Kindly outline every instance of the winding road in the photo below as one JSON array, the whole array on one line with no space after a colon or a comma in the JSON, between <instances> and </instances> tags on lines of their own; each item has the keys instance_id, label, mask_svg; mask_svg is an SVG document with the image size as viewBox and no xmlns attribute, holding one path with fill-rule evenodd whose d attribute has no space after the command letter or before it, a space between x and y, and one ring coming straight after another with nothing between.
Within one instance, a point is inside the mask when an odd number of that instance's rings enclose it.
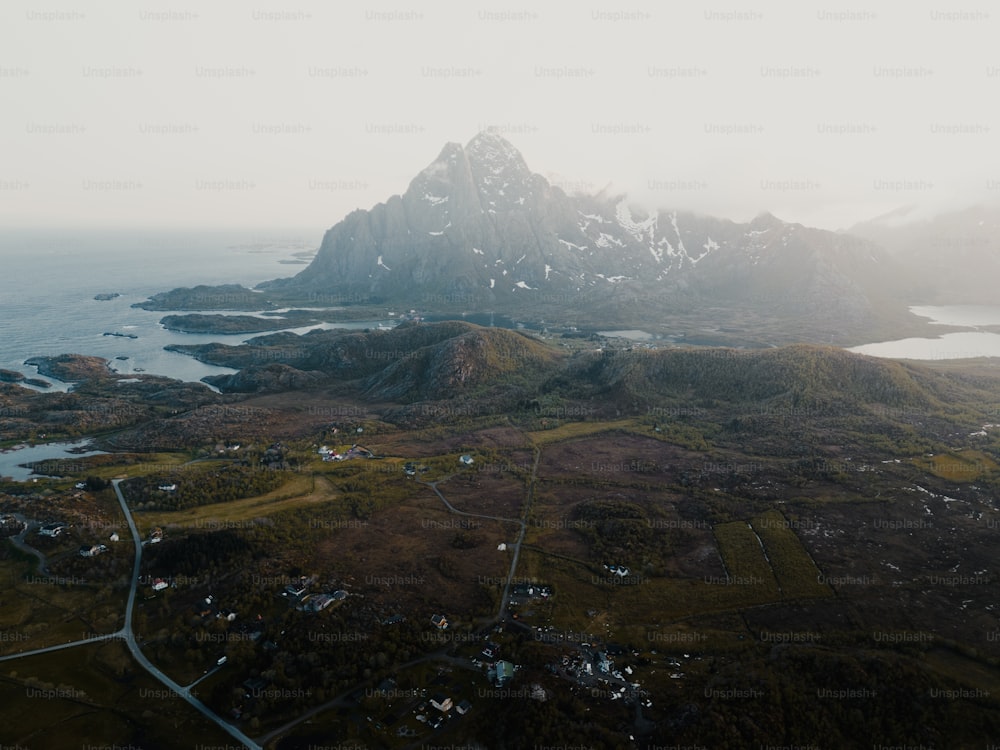
<instances>
[{"instance_id":1,"label":"winding road","mask_svg":"<svg viewBox=\"0 0 1000 750\"><path fill-rule=\"evenodd\" d=\"M191 689L219 668L213 669L187 686L181 686L154 665L142 652L133 629L133 612L139 583L143 545L138 529L119 486L121 479L114 479L112 485L133 539L135 556L123 627L116 632L1 657L0 661L12 660L110 640L123 640L134 658L145 670L178 697L184 700L210 721L251 750L262 750L262 745L222 718L192 694ZM503 620L509 602L511 585L516 569L522 544L525 537L541 449L536 447L522 518L514 519L466 512L457 509L447 500L437 487L439 480L432 482L417 481L433 490L451 513L462 516L518 524L520 528L498 613L494 622ZM358 689L356 685L349 691L308 711L262 737L260 743L266 743L316 715L343 702L348 695ZM464 661L447 655L443 650L415 659L401 668L432 660L440 660L468 668Z\"/></svg>"},{"instance_id":2,"label":"winding road","mask_svg":"<svg viewBox=\"0 0 1000 750\"><path fill-rule=\"evenodd\" d=\"M0 657L0 661L7 661L57 651L88 644L112 640L123 640L134 658L143 668L164 685L174 694L184 700L228 734L251 750L262 750L262 746L253 740L236 727L224 720L194 696L189 690L203 677L186 687L182 687L149 661L140 648L133 630L133 609L138 587L143 545L136 525L119 486L120 480L113 480L112 484L133 538L135 553L131 584L126 606L124 626L120 629L112 633L43 648Z\"/></svg>"},{"instance_id":3,"label":"winding road","mask_svg":"<svg viewBox=\"0 0 1000 750\"><path fill-rule=\"evenodd\" d=\"M541 451L537 446L534 450L534 459L526 493L523 517L519 519L514 519L466 512L457 509L446 499L436 485L441 481L446 481L450 476L442 480L436 480L432 482L416 481L420 484L430 487L440 499L451 513L467 517L478 518L502 522L519 524L520 532L517 540L514 545L513 555L502 597L500 607L495 622L503 619L509 602L511 585L515 574L521 548L527 530L527 520L530 510L534 491L535 481Z\"/></svg>"}]
</instances>

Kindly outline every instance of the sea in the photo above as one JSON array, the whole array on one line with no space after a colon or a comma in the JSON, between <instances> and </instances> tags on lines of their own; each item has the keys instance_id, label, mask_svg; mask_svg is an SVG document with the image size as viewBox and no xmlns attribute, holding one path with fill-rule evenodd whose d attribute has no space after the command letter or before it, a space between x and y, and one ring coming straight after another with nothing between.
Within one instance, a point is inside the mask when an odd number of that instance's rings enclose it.
<instances>
[{"instance_id":1,"label":"sea","mask_svg":"<svg viewBox=\"0 0 1000 750\"><path fill-rule=\"evenodd\" d=\"M178 333L166 330L158 323L168 312L153 312L131 307L156 293L187 285L239 283L251 288L262 281L295 275L318 246L323 229L229 230L5 230L0 230L0 367L38 378L35 368L23 363L29 357L73 353L99 356L110 360L112 368L126 377L142 372L189 381L234 370L204 364L186 355L164 351L165 346L176 343L196 344L214 341L236 344L260 334L219 335ZM301 332L320 327L364 328L378 322L350 322L287 329ZM46 377L54 390L67 390L71 385ZM113 300L94 300L95 294L121 294ZM103 334L118 333L137 338Z\"/></svg>"}]
</instances>

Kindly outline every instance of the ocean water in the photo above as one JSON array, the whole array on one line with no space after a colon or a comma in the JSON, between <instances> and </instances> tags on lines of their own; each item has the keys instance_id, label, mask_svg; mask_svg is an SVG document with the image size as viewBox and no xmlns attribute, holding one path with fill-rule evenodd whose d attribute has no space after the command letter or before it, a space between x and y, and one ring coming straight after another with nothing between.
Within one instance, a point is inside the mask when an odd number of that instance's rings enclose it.
<instances>
[{"instance_id":1,"label":"ocean water","mask_svg":"<svg viewBox=\"0 0 1000 750\"><path fill-rule=\"evenodd\" d=\"M130 307L156 293L184 285L236 283L252 287L261 281L293 275L305 266L291 263L297 253L317 249L323 230L119 230L6 230L0 230L0 367L37 377L36 369L22 363L31 356L73 353L101 356L111 360L111 366L125 377L140 371L191 381L233 370L203 364L185 355L163 351L164 346L175 343L242 342L254 335L208 335L176 333L163 329L158 322L167 312L151 312ZM117 292L123 296L109 301L93 300L96 294ZM137 335L136 339L102 335L107 331ZM54 389L66 390L67 385L48 378ZM366 323L344 323L344 327L364 327Z\"/></svg>"}]
</instances>

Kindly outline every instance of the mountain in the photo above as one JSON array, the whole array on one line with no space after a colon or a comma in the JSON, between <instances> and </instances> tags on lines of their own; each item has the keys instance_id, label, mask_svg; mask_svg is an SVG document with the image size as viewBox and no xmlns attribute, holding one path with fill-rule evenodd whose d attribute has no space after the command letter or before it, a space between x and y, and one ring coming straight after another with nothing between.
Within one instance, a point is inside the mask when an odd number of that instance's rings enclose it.
<instances>
[{"instance_id":1,"label":"mountain","mask_svg":"<svg viewBox=\"0 0 1000 750\"><path fill-rule=\"evenodd\" d=\"M703 347L596 349L587 346L573 351L515 331L454 321L439 323L405 323L390 331L319 330L300 335L286 333L260 337L240 346L209 344L171 347L213 364L239 368L238 373L204 378L226 393L276 393L306 390L331 393L387 408L393 422L412 425L433 423L440 416L508 415L526 409L553 414L645 416L665 424L698 422L709 419L732 429L772 433L776 441L787 440L793 422L813 436L800 444L806 451L830 438L822 432L832 424L847 425L859 439L871 425L897 424L900 441L910 435L901 425L918 426L924 434L955 435L956 423L978 430L996 411L996 378L938 372L928 367L854 354L834 347L803 344L756 350Z\"/></svg>"},{"instance_id":2,"label":"mountain","mask_svg":"<svg viewBox=\"0 0 1000 750\"><path fill-rule=\"evenodd\" d=\"M287 391L333 383L353 382L364 397L376 401L390 400L404 403L469 394L503 381L507 385L529 381L551 370L561 357L560 353L519 332L498 328L485 328L458 321L433 324L404 323L388 331L315 330L303 335L281 333L251 339L246 345L234 346L213 343L201 345L173 345L167 349L190 354L205 362L239 369L238 373L205 378L225 392L239 393Z\"/></svg>"},{"instance_id":3,"label":"mountain","mask_svg":"<svg viewBox=\"0 0 1000 750\"><path fill-rule=\"evenodd\" d=\"M907 207L856 225L847 230L850 234L870 240L885 248L896 261L907 266L919 279L912 303L937 304L996 304L1000 299L996 287L996 279L1000 278L1000 206L978 206L960 211L948 212L931 217L918 216L914 207Z\"/></svg>"},{"instance_id":4,"label":"mountain","mask_svg":"<svg viewBox=\"0 0 1000 750\"><path fill-rule=\"evenodd\" d=\"M748 314L784 319L824 340L855 340L849 333L869 330L893 315L902 318L905 272L879 246L865 239L792 224L765 213L745 224L679 211L644 211L621 195L570 196L530 170L518 150L498 134L483 131L464 146L452 142L412 180L407 190L368 210L355 210L327 232L313 262L295 277L266 283L259 287L275 297L381 302L439 311L494 311L541 319L556 316L590 325L648 325L650 314L698 314L697 322L736 326Z\"/></svg>"}]
</instances>

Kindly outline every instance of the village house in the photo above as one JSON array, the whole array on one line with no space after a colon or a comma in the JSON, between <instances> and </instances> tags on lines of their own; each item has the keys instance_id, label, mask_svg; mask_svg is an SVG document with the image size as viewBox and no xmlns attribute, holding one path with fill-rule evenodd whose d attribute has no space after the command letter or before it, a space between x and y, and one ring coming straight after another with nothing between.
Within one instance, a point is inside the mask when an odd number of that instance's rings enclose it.
<instances>
[{"instance_id":1,"label":"village house","mask_svg":"<svg viewBox=\"0 0 1000 750\"><path fill-rule=\"evenodd\" d=\"M103 552L107 551L107 546L103 545L86 545L80 547L79 554L83 557L95 557Z\"/></svg>"},{"instance_id":2,"label":"village house","mask_svg":"<svg viewBox=\"0 0 1000 750\"><path fill-rule=\"evenodd\" d=\"M453 707L452 699L441 693L436 693L430 697L430 702L433 707L443 713L450 711Z\"/></svg>"},{"instance_id":3,"label":"village house","mask_svg":"<svg viewBox=\"0 0 1000 750\"><path fill-rule=\"evenodd\" d=\"M488 679L492 680L497 688L501 687L509 681L512 677L516 668L515 665L508 661L498 661L495 666L488 671Z\"/></svg>"},{"instance_id":4,"label":"village house","mask_svg":"<svg viewBox=\"0 0 1000 750\"><path fill-rule=\"evenodd\" d=\"M43 525L39 530L39 534L42 536L51 537L58 537L63 532L70 528L67 524L59 522L54 522Z\"/></svg>"},{"instance_id":5,"label":"village house","mask_svg":"<svg viewBox=\"0 0 1000 750\"><path fill-rule=\"evenodd\" d=\"M321 611L331 605L335 600L333 596L327 593L323 593L312 597L307 608L310 611L317 612Z\"/></svg>"},{"instance_id":6,"label":"village house","mask_svg":"<svg viewBox=\"0 0 1000 750\"><path fill-rule=\"evenodd\" d=\"M465 715L471 709L472 705L469 700L463 699L456 707L457 712L462 715Z\"/></svg>"},{"instance_id":7,"label":"village house","mask_svg":"<svg viewBox=\"0 0 1000 750\"><path fill-rule=\"evenodd\" d=\"M286 585L283 595L299 601L305 596L308 590L308 585L303 582Z\"/></svg>"},{"instance_id":8,"label":"village house","mask_svg":"<svg viewBox=\"0 0 1000 750\"><path fill-rule=\"evenodd\" d=\"M448 623L446 617L443 615L436 614L431 616L431 621L434 626L441 630L448 629Z\"/></svg>"}]
</instances>

